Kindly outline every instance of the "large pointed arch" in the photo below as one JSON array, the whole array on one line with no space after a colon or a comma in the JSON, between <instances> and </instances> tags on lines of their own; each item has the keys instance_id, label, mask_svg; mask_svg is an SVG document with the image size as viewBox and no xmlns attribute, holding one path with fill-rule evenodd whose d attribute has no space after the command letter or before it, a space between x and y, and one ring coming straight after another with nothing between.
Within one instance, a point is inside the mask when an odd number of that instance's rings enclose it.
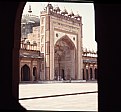
<instances>
[{"instance_id":1,"label":"large pointed arch","mask_svg":"<svg viewBox=\"0 0 121 112\"><path fill-rule=\"evenodd\" d=\"M76 59L73 57L77 57L75 56L77 51L76 52L76 48L72 40L66 35L63 36L59 39L56 41L54 48L54 63L55 77L54 75L56 81L57 80L69 80L70 78L72 79L76 79L76 69L75 71Z\"/></svg>"},{"instance_id":2,"label":"large pointed arch","mask_svg":"<svg viewBox=\"0 0 121 112\"><path fill-rule=\"evenodd\" d=\"M71 50L75 48L75 44L73 42L68 36L69 35L65 35L63 36L59 39L56 41L55 45L60 41L62 41L66 42L69 46Z\"/></svg>"}]
</instances>

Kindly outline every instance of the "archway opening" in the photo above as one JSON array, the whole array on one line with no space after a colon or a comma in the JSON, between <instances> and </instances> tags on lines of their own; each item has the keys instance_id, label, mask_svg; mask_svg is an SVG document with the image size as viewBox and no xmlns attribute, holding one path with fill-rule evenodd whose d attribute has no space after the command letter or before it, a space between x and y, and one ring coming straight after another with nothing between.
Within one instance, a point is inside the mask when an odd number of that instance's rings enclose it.
<instances>
[{"instance_id":1,"label":"archway opening","mask_svg":"<svg viewBox=\"0 0 121 112\"><path fill-rule=\"evenodd\" d=\"M38 80L36 79L37 75L37 68L35 66L33 69L33 73L34 81Z\"/></svg>"},{"instance_id":2,"label":"archway opening","mask_svg":"<svg viewBox=\"0 0 121 112\"><path fill-rule=\"evenodd\" d=\"M90 79L91 81L93 77L92 74L92 68L90 68Z\"/></svg>"},{"instance_id":3,"label":"archway opening","mask_svg":"<svg viewBox=\"0 0 121 112\"><path fill-rule=\"evenodd\" d=\"M95 68L94 72L95 70L95 78L97 81L97 68Z\"/></svg>"},{"instance_id":4,"label":"archway opening","mask_svg":"<svg viewBox=\"0 0 121 112\"><path fill-rule=\"evenodd\" d=\"M83 70L83 80L85 80L84 69Z\"/></svg>"},{"instance_id":5,"label":"archway opening","mask_svg":"<svg viewBox=\"0 0 121 112\"><path fill-rule=\"evenodd\" d=\"M88 69L86 69L86 80L90 79L89 78Z\"/></svg>"},{"instance_id":6,"label":"archway opening","mask_svg":"<svg viewBox=\"0 0 121 112\"><path fill-rule=\"evenodd\" d=\"M57 41L54 47L54 61L55 75L55 79L58 80L69 80L71 77L71 79L75 79L76 75L75 77L75 61L76 63L74 56L75 58L75 55L76 49L74 44L66 34L65 36L64 36Z\"/></svg>"},{"instance_id":7,"label":"archway opening","mask_svg":"<svg viewBox=\"0 0 121 112\"><path fill-rule=\"evenodd\" d=\"M21 81L29 81L30 79L30 70L29 66L25 64L21 69Z\"/></svg>"}]
</instances>

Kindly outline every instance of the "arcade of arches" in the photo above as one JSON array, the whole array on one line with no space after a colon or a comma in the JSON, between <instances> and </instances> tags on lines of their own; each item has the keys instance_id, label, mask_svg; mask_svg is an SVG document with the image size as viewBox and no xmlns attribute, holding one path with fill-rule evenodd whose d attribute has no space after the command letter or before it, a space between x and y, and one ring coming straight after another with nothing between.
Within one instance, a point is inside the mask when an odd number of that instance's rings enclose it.
<instances>
[{"instance_id":1,"label":"arcade of arches","mask_svg":"<svg viewBox=\"0 0 121 112\"><path fill-rule=\"evenodd\" d=\"M76 76L75 71L75 64L74 57L75 47L70 48L67 44L68 43L61 41L63 40L59 40L55 45L55 49L54 64L55 72L54 76L54 80L64 80L75 79ZM42 76L42 73L44 73L44 59L42 54L38 55L39 58L35 58L35 59L27 57L20 57L20 82L25 81L35 81L44 80ZM85 52L83 52L83 57L82 55L83 61L83 80L97 80L97 58L92 56L84 55ZM28 51L27 49L23 49L26 50L23 52L27 52ZM32 54L33 50L29 50ZM74 55L70 55L70 53L72 54ZM23 50L22 48L20 51ZM36 50L35 52L37 52Z\"/></svg>"}]
</instances>

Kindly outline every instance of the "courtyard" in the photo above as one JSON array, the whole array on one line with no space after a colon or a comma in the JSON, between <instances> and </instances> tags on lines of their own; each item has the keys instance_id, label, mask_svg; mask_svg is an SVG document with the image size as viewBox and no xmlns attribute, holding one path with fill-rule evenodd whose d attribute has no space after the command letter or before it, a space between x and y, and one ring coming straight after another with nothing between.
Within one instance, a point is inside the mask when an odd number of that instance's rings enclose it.
<instances>
[{"instance_id":1,"label":"courtyard","mask_svg":"<svg viewBox=\"0 0 121 112\"><path fill-rule=\"evenodd\" d=\"M60 83L42 84L27 84L29 83L23 84L19 84L19 101L23 107L24 106L27 110L37 110L50 111L48 110L55 111L98 111L98 86L97 82L86 82L82 83Z\"/></svg>"}]
</instances>

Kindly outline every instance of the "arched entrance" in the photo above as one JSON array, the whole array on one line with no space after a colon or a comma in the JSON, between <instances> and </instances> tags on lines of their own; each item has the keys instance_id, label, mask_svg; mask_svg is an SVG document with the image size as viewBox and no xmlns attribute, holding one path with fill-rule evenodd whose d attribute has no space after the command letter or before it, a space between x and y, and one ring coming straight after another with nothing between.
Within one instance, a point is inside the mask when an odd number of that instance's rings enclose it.
<instances>
[{"instance_id":1,"label":"arched entrance","mask_svg":"<svg viewBox=\"0 0 121 112\"><path fill-rule=\"evenodd\" d=\"M91 81L93 77L92 76L92 68L90 68L90 79Z\"/></svg>"},{"instance_id":2,"label":"arched entrance","mask_svg":"<svg viewBox=\"0 0 121 112\"><path fill-rule=\"evenodd\" d=\"M29 66L25 64L21 69L21 81L30 81L30 70Z\"/></svg>"},{"instance_id":3,"label":"arched entrance","mask_svg":"<svg viewBox=\"0 0 121 112\"><path fill-rule=\"evenodd\" d=\"M97 68L95 68L94 72L95 70L95 78L97 81Z\"/></svg>"},{"instance_id":4,"label":"arched entrance","mask_svg":"<svg viewBox=\"0 0 121 112\"><path fill-rule=\"evenodd\" d=\"M35 67L33 67L33 73L34 81L38 80L37 79L37 68Z\"/></svg>"},{"instance_id":5,"label":"arched entrance","mask_svg":"<svg viewBox=\"0 0 121 112\"><path fill-rule=\"evenodd\" d=\"M57 41L54 47L54 62L55 74L56 80L69 80L70 78L75 79L75 65L76 59L74 58L75 56L76 49L74 44L71 40L66 34L65 36L64 36Z\"/></svg>"},{"instance_id":6,"label":"arched entrance","mask_svg":"<svg viewBox=\"0 0 121 112\"><path fill-rule=\"evenodd\" d=\"M63 68L62 71L62 79L65 80L65 73Z\"/></svg>"},{"instance_id":7,"label":"arched entrance","mask_svg":"<svg viewBox=\"0 0 121 112\"><path fill-rule=\"evenodd\" d=\"M88 69L86 69L86 80L90 79L89 78L88 74L89 75L88 73Z\"/></svg>"},{"instance_id":8,"label":"arched entrance","mask_svg":"<svg viewBox=\"0 0 121 112\"><path fill-rule=\"evenodd\" d=\"M85 80L84 69L83 70L83 80Z\"/></svg>"}]
</instances>

